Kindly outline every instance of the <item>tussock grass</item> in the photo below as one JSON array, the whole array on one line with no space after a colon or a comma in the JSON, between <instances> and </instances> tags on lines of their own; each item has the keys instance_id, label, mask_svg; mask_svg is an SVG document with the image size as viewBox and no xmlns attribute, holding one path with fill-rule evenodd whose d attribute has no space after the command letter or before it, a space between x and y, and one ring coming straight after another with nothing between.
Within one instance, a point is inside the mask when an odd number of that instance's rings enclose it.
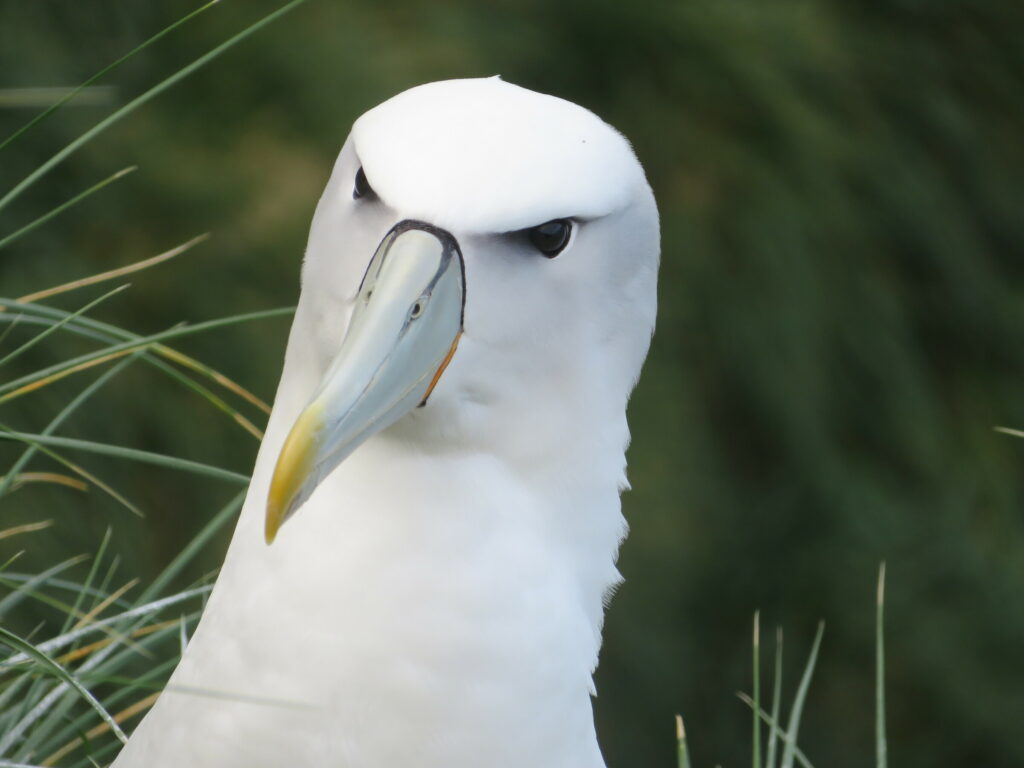
<instances>
[{"instance_id":1,"label":"tussock grass","mask_svg":"<svg viewBox=\"0 0 1024 768\"><path fill-rule=\"evenodd\" d=\"M0 626L0 643L9 652L0 658L0 755L5 765L86 766L110 757L125 738L121 724L146 711L177 661L212 586L206 582L168 595L167 586L190 563L209 539L232 519L245 497L242 490L222 509L158 577L133 600L137 580L116 583L117 558L107 554L109 535L95 555L71 558L35 575L17 571L18 553L0 567L0 585L10 591L0 601L0 622L27 601L39 602L65 618L55 635L22 637ZM25 434L0 424L0 439L21 442L26 447L0 479L0 499L27 482L50 482L78 491L97 486L136 514L141 512L117 491L64 456L65 451L94 453L217 478L245 487L248 477L204 463L56 434L64 421L91 400L108 382L135 363L149 362L156 371L187 387L211 407L239 422L245 417L198 380L202 378L236 396L241 388L221 374L161 343L185 335L289 313L290 309L234 316L144 337L88 317L90 311L127 288L121 285L71 312L35 302L1 298L0 322L40 330L0 358L0 368L57 333L77 335L94 349L0 384L0 405L5 405L89 368L103 368L39 433ZM0 538L25 538L51 524L48 520L0 529ZM36 458L47 458L70 470L70 474L26 469ZM149 671L138 677L118 676L140 656L149 660ZM68 575L86 560L91 563L85 579L75 580ZM85 280L66 286L66 290L85 288L97 281ZM142 263L152 267L164 259L154 258ZM47 291L48 297L64 291Z\"/></svg>"},{"instance_id":2,"label":"tussock grass","mask_svg":"<svg viewBox=\"0 0 1024 768\"><path fill-rule=\"evenodd\" d=\"M783 727L780 716L783 672L783 631L776 627L772 687L771 712L766 711L761 707L760 686L760 614L756 611L753 619L752 694L737 692L738 698L751 709L753 717L751 748L753 768L793 768L795 763L805 768L815 768L809 758L798 746L798 738L804 709L824 635L825 623L820 622L791 704L787 723ZM875 644L876 667L875 672L875 709L876 715L875 768L887 768L887 743L885 717L885 687L884 626L885 563L879 569L877 588ZM692 768L682 716L676 715L676 727L678 768ZM762 722L767 726L768 732L763 761L761 726ZM776 763L781 742L781 758Z\"/></svg>"},{"instance_id":3,"label":"tussock grass","mask_svg":"<svg viewBox=\"0 0 1024 768\"><path fill-rule=\"evenodd\" d=\"M152 705L177 662L212 587L210 578L175 592L168 588L211 538L234 518L244 498L244 489L221 508L151 584L140 591L138 581L118 576L118 557L109 551L109 532L96 553L70 558L34 574L18 570L24 548L0 564L0 750L0 766L99 766L109 761L126 739L124 727ZM144 336L92 317L92 313L130 288L126 283L84 301L78 310L68 311L48 303L54 298L146 271L205 242L203 234L158 255L20 297L0 297L0 439L25 446L0 477L0 501L28 483L49 483L77 493L96 487L137 515L142 511L116 489L66 456L70 453L91 453L211 477L244 487L249 477L208 464L60 434L62 426L75 413L95 400L109 382L140 362L189 390L210 408L260 440L262 431L242 412L243 404L268 414L267 404L219 371L171 347L171 343L194 334L215 332L232 325L290 315L292 307L224 317ZM2 210L71 154L152 99L304 1L292 0L121 106L49 158L0 197ZM45 426L31 433L7 427L4 416L23 399L62 381L73 382L98 371ZM1 153L111 71L213 6L211 1L176 21L60 98L0 144ZM52 222L58 215L137 170L130 167L115 172L75 196L0 237L0 249ZM48 343L58 335L77 338L84 351L12 378L4 373L31 350L45 356ZM21 636L7 627L6 620L32 602L59 618L54 629L46 623ZM30 548L32 535L53 525L49 519L0 527L0 541ZM141 657L146 662L140 675L134 666Z\"/></svg>"}]
</instances>

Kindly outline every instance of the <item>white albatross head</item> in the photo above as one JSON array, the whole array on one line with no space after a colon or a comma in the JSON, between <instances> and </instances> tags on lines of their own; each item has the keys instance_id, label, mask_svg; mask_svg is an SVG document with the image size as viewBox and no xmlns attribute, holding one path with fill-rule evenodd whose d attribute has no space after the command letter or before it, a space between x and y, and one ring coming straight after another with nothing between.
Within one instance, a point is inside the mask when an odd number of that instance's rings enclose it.
<instances>
[{"instance_id":1,"label":"white albatross head","mask_svg":"<svg viewBox=\"0 0 1024 768\"><path fill-rule=\"evenodd\" d=\"M626 139L590 111L561 99L517 87L496 78L435 82L403 92L360 117L342 149L313 221L303 272L302 293L287 356L300 358L306 370L302 409L280 451L269 490L265 531L267 542L339 463L373 435L383 433L432 451L487 450L523 472L540 471L577 444L613 442L620 457L628 437L623 411L646 355L655 320L659 237L657 208L642 169Z\"/></svg>"}]
</instances>

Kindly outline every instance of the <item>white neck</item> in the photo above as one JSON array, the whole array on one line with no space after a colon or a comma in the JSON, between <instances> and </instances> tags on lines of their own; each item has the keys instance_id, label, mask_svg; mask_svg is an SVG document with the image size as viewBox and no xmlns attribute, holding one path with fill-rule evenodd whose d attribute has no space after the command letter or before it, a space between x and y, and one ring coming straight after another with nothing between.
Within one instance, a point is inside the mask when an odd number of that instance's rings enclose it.
<instances>
[{"instance_id":1,"label":"white neck","mask_svg":"<svg viewBox=\"0 0 1024 768\"><path fill-rule=\"evenodd\" d=\"M286 432L317 382L298 370L315 370L296 343L297 321L282 383L235 536L207 611L168 690L116 765L133 767L130 754L146 755L148 768L258 765L461 768L486 764L494 768L602 768L593 727L590 696L599 646L605 593L619 581L614 561L625 528L618 497L626 435L622 412L595 423L612 424L617 434L584 443L569 431L530 466L474 450L429 454L394 430L372 438L327 478L269 548L262 540L263 514L270 474ZM180 747L153 748L163 720L190 728ZM219 693L217 698L174 691L195 688Z\"/></svg>"}]
</instances>

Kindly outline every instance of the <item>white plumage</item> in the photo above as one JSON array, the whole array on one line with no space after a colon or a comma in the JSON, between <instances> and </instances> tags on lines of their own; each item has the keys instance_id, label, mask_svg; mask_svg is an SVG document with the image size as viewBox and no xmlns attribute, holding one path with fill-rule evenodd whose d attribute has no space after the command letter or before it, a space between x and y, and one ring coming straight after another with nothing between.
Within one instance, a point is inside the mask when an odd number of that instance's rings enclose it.
<instances>
[{"instance_id":1,"label":"white plumage","mask_svg":"<svg viewBox=\"0 0 1024 768\"><path fill-rule=\"evenodd\" d=\"M124 768L602 768L590 701L606 597L619 580L614 561L626 529L618 497L625 485L626 403L647 350L655 318L659 228L653 196L627 141L586 109L491 78L433 83L402 93L359 118L345 144L313 220L297 310L274 408L234 538L205 614L165 692L114 764ZM524 230L554 220L572 225L568 246L554 258L544 258ZM263 540L269 493L268 537L301 504L271 546ZM360 167L368 184L356 198L352 190Z\"/></svg>"}]
</instances>

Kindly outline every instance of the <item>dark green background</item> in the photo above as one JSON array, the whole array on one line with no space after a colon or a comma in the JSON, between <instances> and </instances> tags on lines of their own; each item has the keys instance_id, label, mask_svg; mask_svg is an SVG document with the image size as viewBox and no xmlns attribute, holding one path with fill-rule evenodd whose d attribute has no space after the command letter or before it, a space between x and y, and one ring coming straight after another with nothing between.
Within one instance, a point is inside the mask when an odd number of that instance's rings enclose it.
<instances>
[{"instance_id":1,"label":"dark green background","mask_svg":"<svg viewBox=\"0 0 1024 768\"><path fill-rule=\"evenodd\" d=\"M660 320L650 359L632 404L631 492L624 498L632 532L620 559L626 579L609 613L596 707L602 743L611 768L672 765L674 712L686 715L696 765L740 766L749 760L749 714L733 693L749 687L749 626L758 607L766 627L785 626L788 692L820 618L828 629L800 740L817 767L865 766L872 759L874 582L878 563L887 560L890 754L893 766L1018 766L1024 763L1024 441L993 432L994 425L1024 426L1024 5L1008 0L606 2L388 3L312 0L106 133L0 214L0 232L7 233L117 169L138 163L140 171L0 253L0 294L14 296L149 256L208 230L212 240L182 258L132 278L133 288L95 313L139 332L295 302L300 257L313 208L351 121L400 89L439 78L493 75L591 107L631 138L659 200L663 225ZM33 486L0 501L0 525L54 518L52 530L0 544L0 561L22 546L35 569L94 548L110 525L123 576L150 577L236 489L217 482L83 454L73 456L148 512L143 523L100 493ZM0 88L75 84L190 9L184 4L0 0ZM169 453L249 472L257 443L235 425L145 366L135 365L62 428L62 434ZM70 107L0 155L3 190L103 115L276 6L264 1L222 3L103 81L117 89L107 107ZM271 398L279 371L288 322L276 319L192 339L178 346ZM0 422L34 432L96 372L0 407ZM84 342L60 338L0 375L8 377L89 349ZM0 137L22 124L34 111L0 108ZM220 562L221 541L189 579ZM60 302L75 307L101 292L94 288ZM0 467L15 453L0 445Z\"/></svg>"}]
</instances>

